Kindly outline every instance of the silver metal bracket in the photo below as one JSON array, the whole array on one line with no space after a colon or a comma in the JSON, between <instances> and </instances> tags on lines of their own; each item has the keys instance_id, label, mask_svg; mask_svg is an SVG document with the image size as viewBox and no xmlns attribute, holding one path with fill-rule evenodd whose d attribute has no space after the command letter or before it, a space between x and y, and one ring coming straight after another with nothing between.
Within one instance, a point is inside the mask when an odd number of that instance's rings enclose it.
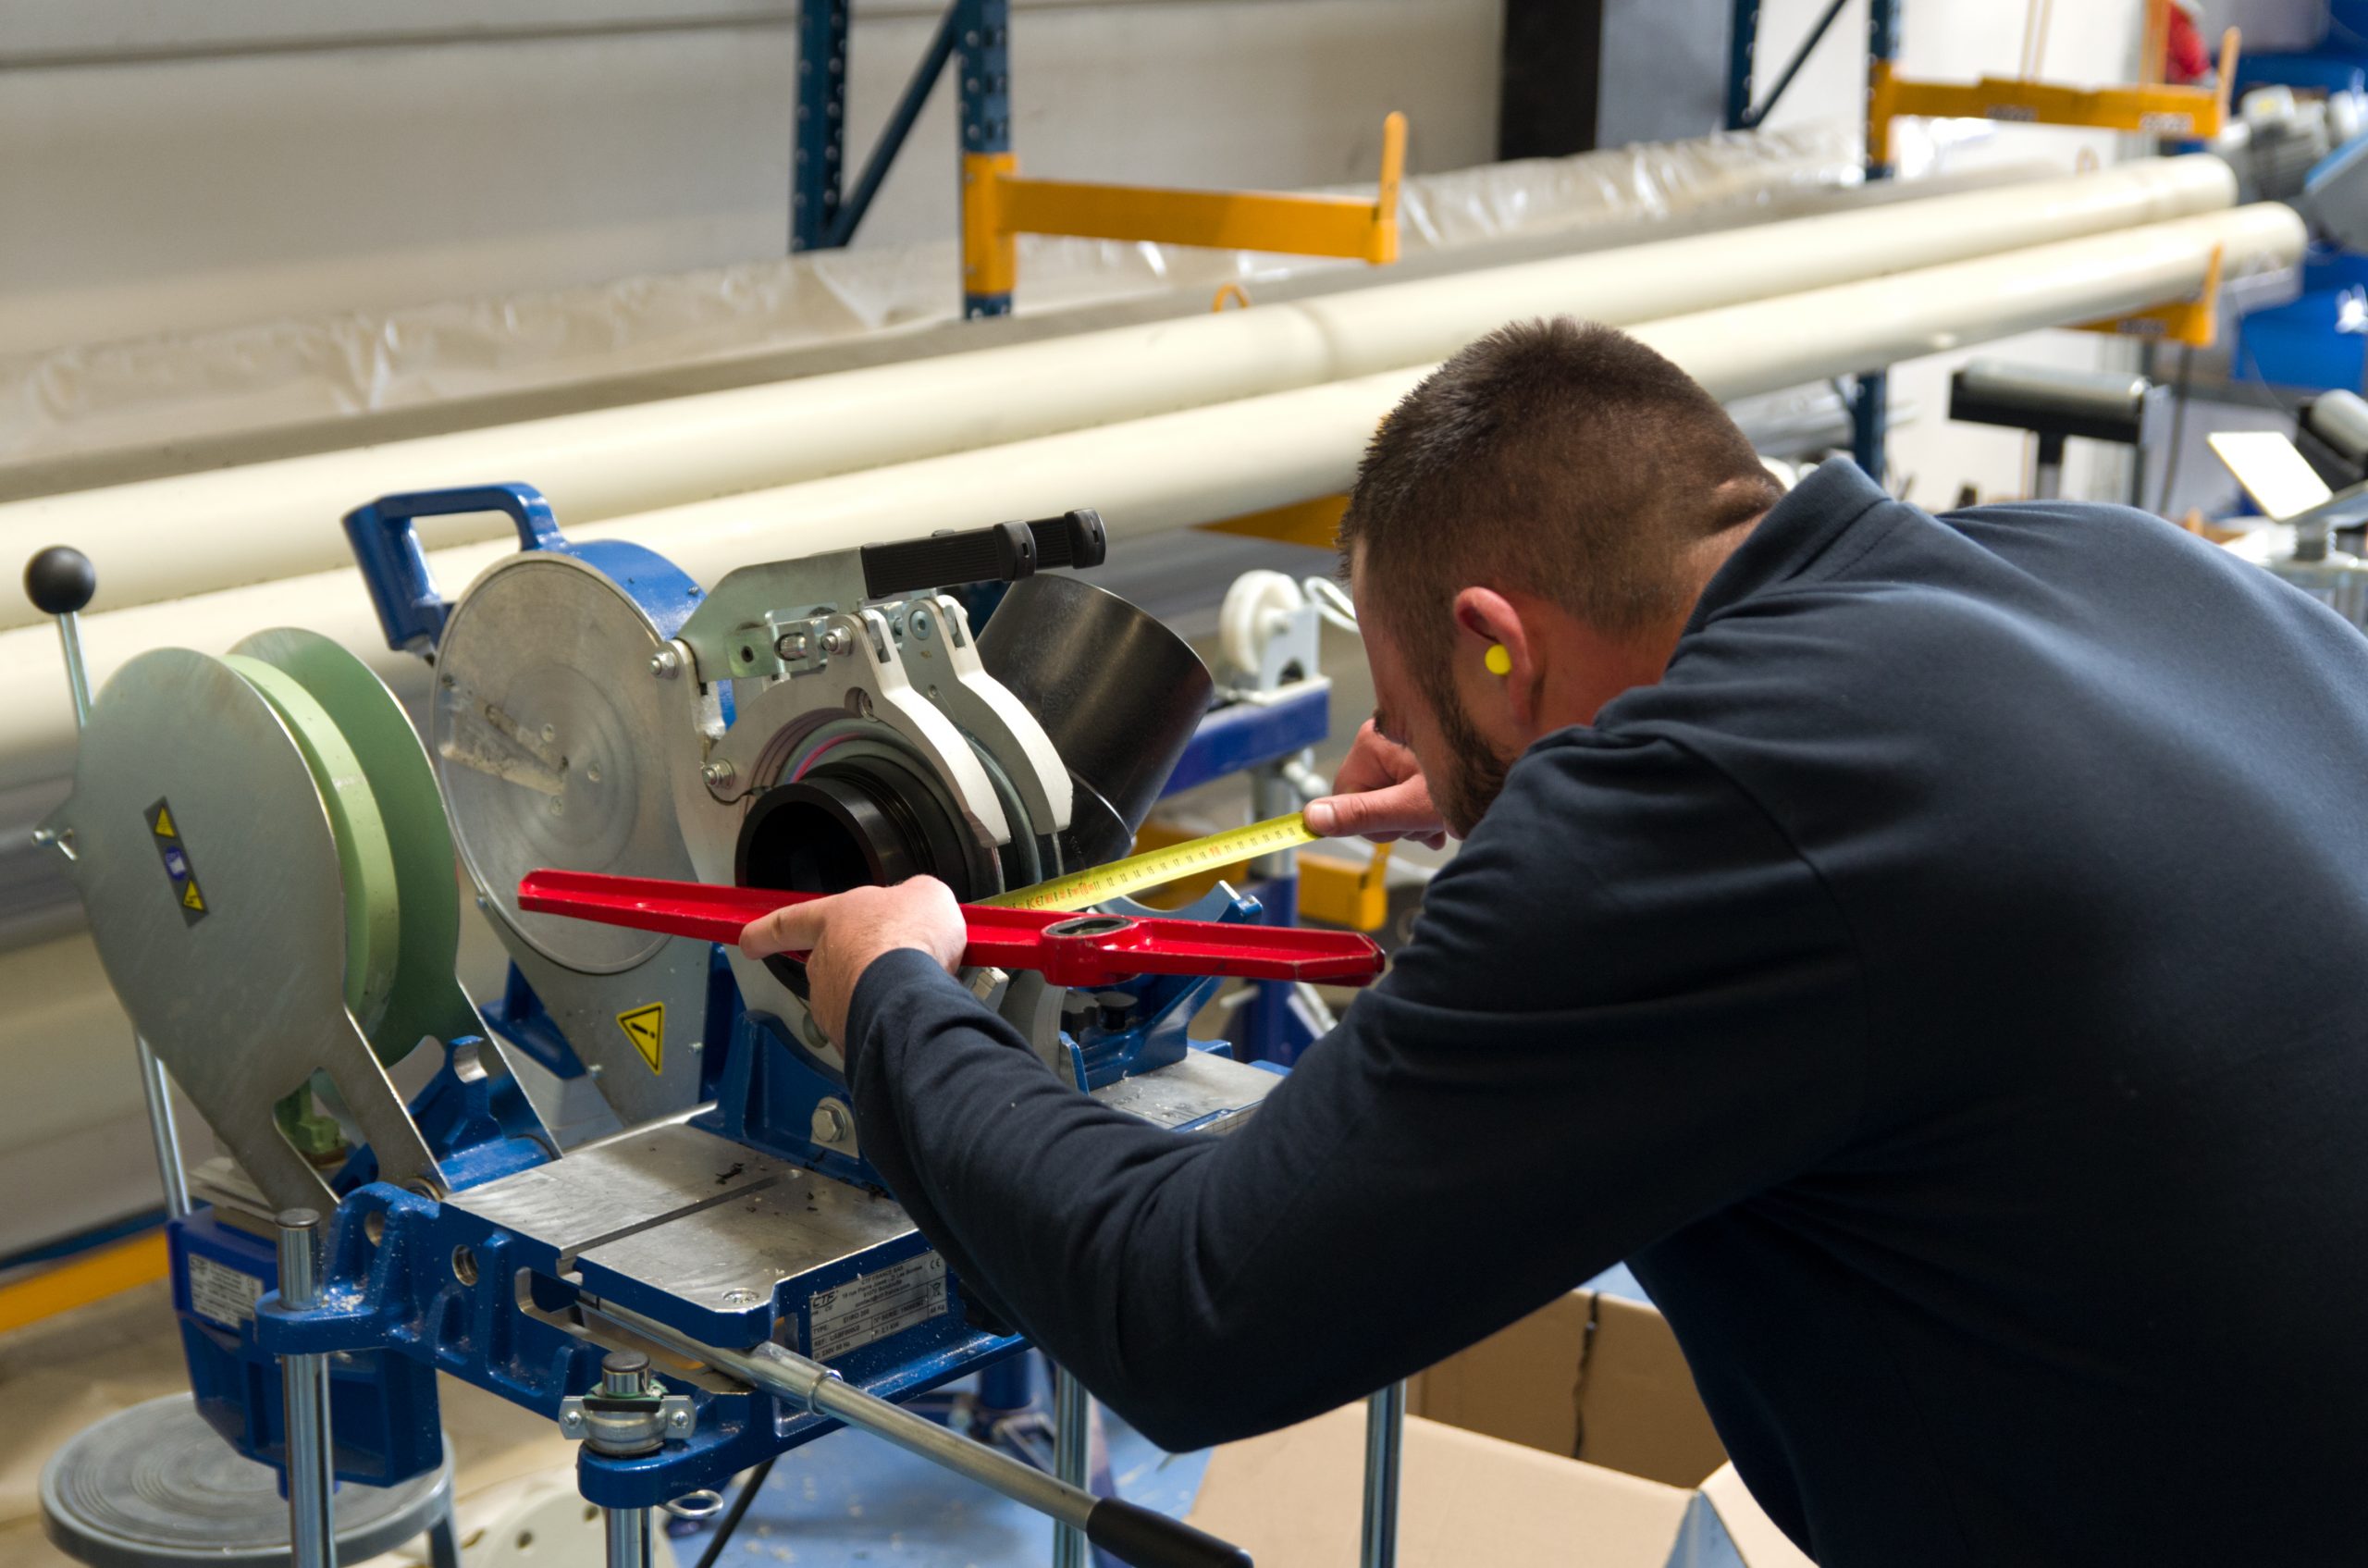
<instances>
[{"instance_id":1,"label":"silver metal bracket","mask_svg":"<svg viewBox=\"0 0 2368 1568\"><path fill-rule=\"evenodd\" d=\"M665 1443L685 1441L696 1432L697 1412L689 1396L659 1393L655 1397L570 1396L561 1401L559 1421L563 1437L583 1441L596 1452L624 1457L649 1452ZM630 1411L601 1408L621 1403L648 1407ZM587 1398L598 1401L587 1407Z\"/></svg>"}]
</instances>

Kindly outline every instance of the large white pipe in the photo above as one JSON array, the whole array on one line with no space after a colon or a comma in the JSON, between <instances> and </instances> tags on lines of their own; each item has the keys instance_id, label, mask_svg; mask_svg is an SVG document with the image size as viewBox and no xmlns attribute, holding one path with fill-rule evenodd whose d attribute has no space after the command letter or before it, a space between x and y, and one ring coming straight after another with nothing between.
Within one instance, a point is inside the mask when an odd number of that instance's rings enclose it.
<instances>
[{"instance_id":1,"label":"large white pipe","mask_svg":"<svg viewBox=\"0 0 2368 1568\"><path fill-rule=\"evenodd\" d=\"M2140 160L2100 172L1437 278L808 378L0 504L0 562L61 541L84 549L97 565L100 609L121 608L327 569L344 559L337 517L380 493L518 478L542 488L566 525L1118 422L1436 361L1507 318L1570 311L1622 325L2226 207L2235 199L2234 176L2217 158ZM498 537L500 521L480 516L430 520L427 542L439 546ZM30 606L0 595L0 627L31 623Z\"/></svg>"},{"instance_id":2,"label":"large white pipe","mask_svg":"<svg viewBox=\"0 0 2368 1568\"><path fill-rule=\"evenodd\" d=\"M624 537L651 546L707 583L742 564L1092 504L1122 537L1281 505L1343 490L1375 422L1430 368L1425 365L621 518L572 531L580 538ZM2216 247L2230 277L2292 263L2301 253L2305 230L2289 208L2267 204L1641 324L1635 334L1672 356L1721 398L1743 397L2044 327L2140 309L2200 289ZM85 648L95 681L146 648L180 645L216 652L263 625L309 625L354 648L406 695L424 685L424 666L385 649L356 572L350 568L86 617ZM0 715L0 788L66 772L72 735L54 636L45 626L0 632L0 687L12 695ZM498 542L438 550L431 562L449 593L509 550Z\"/></svg>"}]
</instances>

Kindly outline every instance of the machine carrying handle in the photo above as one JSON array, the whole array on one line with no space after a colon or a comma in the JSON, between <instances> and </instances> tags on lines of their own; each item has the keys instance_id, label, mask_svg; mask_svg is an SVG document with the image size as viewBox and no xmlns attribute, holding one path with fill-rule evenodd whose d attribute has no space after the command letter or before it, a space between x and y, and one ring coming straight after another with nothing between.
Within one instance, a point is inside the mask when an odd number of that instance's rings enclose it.
<instances>
[{"instance_id":1,"label":"machine carrying handle","mask_svg":"<svg viewBox=\"0 0 2368 1568\"><path fill-rule=\"evenodd\" d=\"M1098 1499L1087 1518L1085 1530L1089 1542L1136 1568L1253 1568L1249 1551L1204 1533L1184 1522L1117 1498Z\"/></svg>"},{"instance_id":2,"label":"machine carrying handle","mask_svg":"<svg viewBox=\"0 0 2368 1568\"><path fill-rule=\"evenodd\" d=\"M491 512L506 512L517 526L522 550L566 548L550 505L539 490L520 482L388 495L348 512L342 521L389 648L430 658L450 609L437 588L413 524L418 517Z\"/></svg>"},{"instance_id":3,"label":"machine carrying handle","mask_svg":"<svg viewBox=\"0 0 2368 1568\"><path fill-rule=\"evenodd\" d=\"M1106 534L1098 512L1081 508L1057 517L938 534L928 537L862 547L859 550L867 597L876 599L972 583L1018 581L1042 568L1099 566L1106 555Z\"/></svg>"}]
</instances>

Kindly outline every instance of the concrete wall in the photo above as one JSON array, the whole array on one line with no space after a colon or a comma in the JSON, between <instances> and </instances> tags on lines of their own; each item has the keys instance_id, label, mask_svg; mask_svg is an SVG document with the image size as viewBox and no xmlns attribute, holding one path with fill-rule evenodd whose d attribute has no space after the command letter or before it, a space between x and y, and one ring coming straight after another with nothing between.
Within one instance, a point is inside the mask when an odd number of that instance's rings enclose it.
<instances>
[{"instance_id":1,"label":"concrete wall","mask_svg":"<svg viewBox=\"0 0 2368 1568\"><path fill-rule=\"evenodd\" d=\"M457 0L415 0L397 9L352 0L80 0L12 10L0 51L0 351L240 323L288 313L406 303L718 265L784 251L796 38L786 0L509 0L495 9ZM1413 120L1409 163L1417 172L1483 162L1493 154L1499 0L1017 0L1014 23L1015 140L1029 171L1153 182L1286 186L1370 176L1385 113L1402 107ZM851 156L861 157L920 51L943 0L856 0L851 52ZM951 233L956 167L950 82L943 84L859 239L880 244Z\"/></svg>"}]
</instances>

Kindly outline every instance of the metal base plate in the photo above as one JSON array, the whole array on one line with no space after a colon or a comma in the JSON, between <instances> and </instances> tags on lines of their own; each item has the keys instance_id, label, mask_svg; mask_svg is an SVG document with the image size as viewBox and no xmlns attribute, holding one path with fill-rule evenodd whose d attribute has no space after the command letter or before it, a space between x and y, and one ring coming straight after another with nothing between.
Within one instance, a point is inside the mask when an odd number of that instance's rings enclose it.
<instances>
[{"instance_id":1,"label":"metal base plate","mask_svg":"<svg viewBox=\"0 0 2368 1568\"><path fill-rule=\"evenodd\" d=\"M153 1400L97 1421L58 1450L43 1471L40 1487L46 1535L58 1550L95 1568L154 1568L202 1562L233 1568L287 1563L290 1560L288 1505L278 1493L278 1471L238 1454L197 1413L192 1397L185 1392ZM445 1517L450 1505L451 1469L448 1438L446 1462L441 1470L385 1489L351 1484L339 1487L335 1499L340 1562L359 1562L413 1539Z\"/></svg>"}]
</instances>

